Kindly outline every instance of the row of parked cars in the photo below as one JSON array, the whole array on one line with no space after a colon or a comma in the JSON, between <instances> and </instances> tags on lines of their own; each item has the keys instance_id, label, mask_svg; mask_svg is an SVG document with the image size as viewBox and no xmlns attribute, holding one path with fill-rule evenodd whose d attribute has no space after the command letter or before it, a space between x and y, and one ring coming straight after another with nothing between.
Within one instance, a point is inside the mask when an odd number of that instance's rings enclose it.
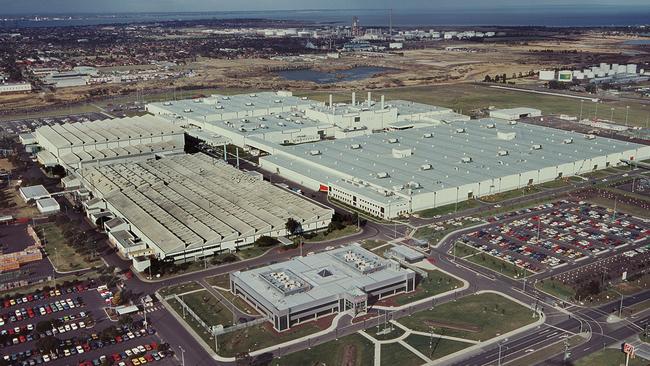
<instances>
[{"instance_id":1,"label":"row of parked cars","mask_svg":"<svg viewBox=\"0 0 650 366\"><path fill-rule=\"evenodd\" d=\"M22 304L60 296L67 294L75 293L80 292L87 290L87 286L84 284L78 284L78 285L65 288L58 288L47 291L40 291L29 294L22 296L18 296L10 298L5 298L2 302L3 308L6 309Z\"/></svg>"},{"instance_id":2,"label":"row of parked cars","mask_svg":"<svg viewBox=\"0 0 650 366\"><path fill-rule=\"evenodd\" d=\"M130 349L126 349L122 352L113 354L109 356L103 355L98 358L91 360L86 360L79 362L78 366L99 366L106 363L107 360L112 361L114 365L123 366L138 366L158 361L168 356L167 352L157 351L158 345L154 342L151 343L137 346Z\"/></svg>"},{"instance_id":3,"label":"row of parked cars","mask_svg":"<svg viewBox=\"0 0 650 366\"><path fill-rule=\"evenodd\" d=\"M108 340L101 340L97 334L92 334L86 337L65 339L60 341L58 348L52 352L47 352L35 349L4 355L3 358L9 365L26 366L31 366L49 362L61 358L87 353L107 346L125 342L130 340L139 338L146 335L155 333L154 328L145 329L131 330L125 326L120 329L120 334Z\"/></svg>"},{"instance_id":4,"label":"row of parked cars","mask_svg":"<svg viewBox=\"0 0 650 366\"><path fill-rule=\"evenodd\" d=\"M35 327L32 323L18 327L9 328L0 330L0 348L16 345L22 343L34 341L46 336L55 336L59 334L86 328L92 326L92 319L88 317L87 313L82 311L78 314L67 315L62 317L56 318L53 327L42 333L35 331Z\"/></svg>"},{"instance_id":5,"label":"row of parked cars","mask_svg":"<svg viewBox=\"0 0 650 366\"><path fill-rule=\"evenodd\" d=\"M42 306L29 307L17 309L11 312L0 315L0 326L10 323L21 321L25 319L30 319L41 316L45 316L49 314L80 307L85 305L83 300L80 296L75 299L69 298L58 300Z\"/></svg>"}]
</instances>

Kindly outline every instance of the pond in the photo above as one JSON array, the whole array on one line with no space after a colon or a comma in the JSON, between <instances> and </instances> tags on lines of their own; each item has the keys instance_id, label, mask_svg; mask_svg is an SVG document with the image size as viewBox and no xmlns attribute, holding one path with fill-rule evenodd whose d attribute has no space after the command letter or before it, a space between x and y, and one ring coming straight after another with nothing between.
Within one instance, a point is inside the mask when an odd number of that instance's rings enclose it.
<instances>
[{"instance_id":1,"label":"pond","mask_svg":"<svg viewBox=\"0 0 650 366\"><path fill-rule=\"evenodd\" d=\"M363 66L350 69L333 72L327 72L310 69L281 71L277 73L285 79L295 81L309 81L321 84L329 84L339 82L353 81L366 79L372 77L377 74L395 70L390 68L376 67L367 67Z\"/></svg>"}]
</instances>

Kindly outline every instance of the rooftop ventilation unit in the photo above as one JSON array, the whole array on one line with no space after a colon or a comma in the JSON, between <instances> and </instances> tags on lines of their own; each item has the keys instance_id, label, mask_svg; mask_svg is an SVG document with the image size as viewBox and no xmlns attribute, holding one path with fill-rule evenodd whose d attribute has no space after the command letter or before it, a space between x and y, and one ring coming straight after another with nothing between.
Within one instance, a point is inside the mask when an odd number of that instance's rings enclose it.
<instances>
[{"instance_id":1,"label":"rooftop ventilation unit","mask_svg":"<svg viewBox=\"0 0 650 366\"><path fill-rule=\"evenodd\" d=\"M353 144L349 146L351 147L350 148L354 150L360 149L362 148L360 144Z\"/></svg>"},{"instance_id":2,"label":"rooftop ventilation unit","mask_svg":"<svg viewBox=\"0 0 650 366\"><path fill-rule=\"evenodd\" d=\"M433 133L425 133L423 136L423 138L431 138L433 137Z\"/></svg>"},{"instance_id":3,"label":"rooftop ventilation unit","mask_svg":"<svg viewBox=\"0 0 650 366\"><path fill-rule=\"evenodd\" d=\"M278 104L282 103L282 100L277 99L273 101L275 102L274 103Z\"/></svg>"},{"instance_id":4,"label":"rooftop ventilation unit","mask_svg":"<svg viewBox=\"0 0 650 366\"><path fill-rule=\"evenodd\" d=\"M230 100L230 97L228 96L224 96L223 95L222 100Z\"/></svg>"},{"instance_id":5,"label":"rooftop ventilation unit","mask_svg":"<svg viewBox=\"0 0 650 366\"><path fill-rule=\"evenodd\" d=\"M468 163L472 162L472 158L470 157L463 157L462 159L461 157L461 162L464 163Z\"/></svg>"},{"instance_id":6,"label":"rooftop ventilation unit","mask_svg":"<svg viewBox=\"0 0 650 366\"><path fill-rule=\"evenodd\" d=\"M382 179L390 177L388 176L390 175L386 172L378 172L377 174L376 172L376 177Z\"/></svg>"},{"instance_id":7,"label":"rooftop ventilation unit","mask_svg":"<svg viewBox=\"0 0 650 366\"><path fill-rule=\"evenodd\" d=\"M257 95L253 93L253 94L248 95L252 98L257 97Z\"/></svg>"},{"instance_id":8,"label":"rooftop ventilation unit","mask_svg":"<svg viewBox=\"0 0 650 366\"><path fill-rule=\"evenodd\" d=\"M222 105L217 105L216 104L215 109L220 110L224 108Z\"/></svg>"},{"instance_id":9,"label":"rooftop ventilation unit","mask_svg":"<svg viewBox=\"0 0 650 366\"><path fill-rule=\"evenodd\" d=\"M244 105L249 106L254 106L254 103L250 102L248 102Z\"/></svg>"},{"instance_id":10,"label":"rooftop ventilation unit","mask_svg":"<svg viewBox=\"0 0 650 366\"><path fill-rule=\"evenodd\" d=\"M563 144L571 144L573 143L573 139L572 138L568 138L563 140Z\"/></svg>"},{"instance_id":11,"label":"rooftop ventilation unit","mask_svg":"<svg viewBox=\"0 0 650 366\"><path fill-rule=\"evenodd\" d=\"M489 123L491 124L487 124L486 127L486 128L491 129L496 128L496 125L493 123Z\"/></svg>"},{"instance_id":12,"label":"rooftop ventilation unit","mask_svg":"<svg viewBox=\"0 0 650 366\"><path fill-rule=\"evenodd\" d=\"M246 118L245 118L241 120L241 122L246 123L250 122L250 120Z\"/></svg>"},{"instance_id":13,"label":"rooftop ventilation unit","mask_svg":"<svg viewBox=\"0 0 650 366\"><path fill-rule=\"evenodd\" d=\"M592 134L589 134L584 137L589 140L593 140L597 137L596 136Z\"/></svg>"},{"instance_id":14,"label":"rooftop ventilation unit","mask_svg":"<svg viewBox=\"0 0 650 366\"><path fill-rule=\"evenodd\" d=\"M540 150L542 149L542 145L540 144L534 144L533 146L532 144L532 149L535 150Z\"/></svg>"},{"instance_id":15,"label":"rooftop ventilation unit","mask_svg":"<svg viewBox=\"0 0 650 366\"><path fill-rule=\"evenodd\" d=\"M392 144L400 142L399 141L399 139L395 138L390 138L389 140L388 138L388 143Z\"/></svg>"},{"instance_id":16,"label":"rooftop ventilation unit","mask_svg":"<svg viewBox=\"0 0 650 366\"><path fill-rule=\"evenodd\" d=\"M498 156L505 156L509 155L509 152L506 150L499 150L498 152Z\"/></svg>"},{"instance_id":17,"label":"rooftop ventilation unit","mask_svg":"<svg viewBox=\"0 0 650 366\"><path fill-rule=\"evenodd\" d=\"M259 128L264 129L268 129L268 126L265 124L261 124L260 123Z\"/></svg>"},{"instance_id":18,"label":"rooftop ventilation unit","mask_svg":"<svg viewBox=\"0 0 650 366\"><path fill-rule=\"evenodd\" d=\"M424 171L428 170L432 170L432 168L433 168L431 164L423 164L422 166L421 164L420 170Z\"/></svg>"},{"instance_id":19,"label":"rooftop ventilation unit","mask_svg":"<svg viewBox=\"0 0 650 366\"><path fill-rule=\"evenodd\" d=\"M283 122L278 122L277 125L280 126L284 126L287 125Z\"/></svg>"},{"instance_id":20,"label":"rooftop ventilation unit","mask_svg":"<svg viewBox=\"0 0 650 366\"><path fill-rule=\"evenodd\" d=\"M517 123L517 121L509 121L509 124L512 125L516 125Z\"/></svg>"},{"instance_id":21,"label":"rooftop ventilation unit","mask_svg":"<svg viewBox=\"0 0 650 366\"><path fill-rule=\"evenodd\" d=\"M420 183L414 181L410 181L408 184L408 187L411 189L420 189L422 187Z\"/></svg>"},{"instance_id":22,"label":"rooftop ventilation unit","mask_svg":"<svg viewBox=\"0 0 650 366\"><path fill-rule=\"evenodd\" d=\"M195 98L194 103L201 103L204 101L201 99L196 99Z\"/></svg>"},{"instance_id":23,"label":"rooftop ventilation unit","mask_svg":"<svg viewBox=\"0 0 650 366\"><path fill-rule=\"evenodd\" d=\"M263 117L258 117L258 120L262 121L266 121L266 118L262 116Z\"/></svg>"},{"instance_id":24,"label":"rooftop ventilation unit","mask_svg":"<svg viewBox=\"0 0 650 366\"><path fill-rule=\"evenodd\" d=\"M164 102L163 105L166 106L171 106L172 104L172 102L171 102L167 101L169 102Z\"/></svg>"},{"instance_id":25,"label":"rooftop ventilation unit","mask_svg":"<svg viewBox=\"0 0 650 366\"><path fill-rule=\"evenodd\" d=\"M194 111L193 110L189 108L188 108L184 109L185 114L186 113L190 113Z\"/></svg>"},{"instance_id":26,"label":"rooftop ventilation unit","mask_svg":"<svg viewBox=\"0 0 650 366\"><path fill-rule=\"evenodd\" d=\"M321 151L319 150L310 150L310 155L314 156L319 155L321 155Z\"/></svg>"},{"instance_id":27,"label":"rooftop ventilation unit","mask_svg":"<svg viewBox=\"0 0 650 366\"><path fill-rule=\"evenodd\" d=\"M459 133L464 133L466 132L465 128L459 128L454 132Z\"/></svg>"}]
</instances>

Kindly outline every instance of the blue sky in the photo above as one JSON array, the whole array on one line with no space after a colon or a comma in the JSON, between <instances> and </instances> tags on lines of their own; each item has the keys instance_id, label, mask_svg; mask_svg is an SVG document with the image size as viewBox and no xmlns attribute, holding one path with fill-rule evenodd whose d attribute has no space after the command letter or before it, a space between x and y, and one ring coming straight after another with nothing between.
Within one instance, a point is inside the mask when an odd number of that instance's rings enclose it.
<instances>
[{"instance_id":1,"label":"blue sky","mask_svg":"<svg viewBox=\"0 0 650 366\"><path fill-rule=\"evenodd\" d=\"M3 14L20 13L54 13L87 12L99 13L106 12L146 12L159 11L163 12L182 11L214 11L308 9L369 9L388 8L409 10L418 9L470 10L480 8L492 9L561 6L588 6L600 5L623 6L646 6L650 9L650 0L463 0L459 1L437 0L260 0L102 0L0 0L0 18Z\"/></svg>"}]
</instances>

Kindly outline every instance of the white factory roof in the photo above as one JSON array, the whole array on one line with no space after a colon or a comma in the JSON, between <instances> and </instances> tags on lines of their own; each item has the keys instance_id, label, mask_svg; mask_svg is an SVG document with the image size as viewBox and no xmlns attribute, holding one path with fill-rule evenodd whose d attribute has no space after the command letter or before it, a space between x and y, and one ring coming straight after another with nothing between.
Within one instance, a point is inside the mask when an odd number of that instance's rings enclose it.
<instances>
[{"instance_id":1,"label":"white factory roof","mask_svg":"<svg viewBox=\"0 0 650 366\"><path fill-rule=\"evenodd\" d=\"M237 278L240 282L251 288L255 293L271 303L279 310L294 308L308 304L315 301L322 300L348 293L358 293L367 287L383 282L396 281L402 278L405 280L410 270L402 269L397 266L391 266L389 261L380 257L356 244L304 257L296 257L291 260L241 272L235 272L230 275ZM270 278L270 274L286 274L276 281ZM293 287L292 291L288 291L283 282L291 282Z\"/></svg>"},{"instance_id":2,"label":"white factory roof","mask_svg":"<svg viewBox=\"0 0 650 366\"><path fill-rule=\"evenodd\" d=\"M36 131L36 135L41 139L47 139L54 147L61 148L90 144L111 142L148 137L183 133L182 129L164 120L154 116L148 115L140 117L132 117L119 119L103 120L80 123L69 123L65 124L39 127Z\"/></svg>"},{"instance_id":3,"label":"white factory roof","mask_svg":"<svg viewBox=\"0 0 650 366\"><path fill-rule=\"evenodd\" d=\"M47 197L50 197L50 193L47 190L43 185L37 185L33 186L20 187L19 190L24 198L28 201L34 199L36 200Z\"/></svg>"},{"instance_id":4,"label":"white factory roof","mask_svg":"<svg viewBox=\"0 0 650 366\"><path fill-rule=\"evenodd\" d=\"M528 124L510 124L505 120L483 119L478 121L459 121L449 124L382 133L303 145L283 146L276 148L276 154L262 158L326 184L346 179L355 183L357 187L367 195L370 190L363 187L368 184L387 192L400 191L406 195L410 189L413 193L430 192L544 168L638 148L642 145L599 137L591 140L577 133ZM393 149L402 150L411 149L412 155L400 158L393 156ZM513 134L513 140L501 139L497 135ZM542 145L542 149L534 150L533 145ZM360 145L359 149L352 149L352 145ZM463 162L464 158L471 158L471 162ZM566 144L565 139L572 139L572 143ZM319 151L316 156L311 151ZM499 155L505 151L507 155Z\"/></svg>"},{"instance_id":5,"label":"white factory roof","mask_svg":"<svg viewBox=\"0 0 650 366\"><path fill-rule=\"evenodd\" d=\"M284 230L286 221L290 217L303 221L331 215L330 210L307 201L298 196L260 180L222 162L202 154L190 155L180 155L134 164L120 164L84 169L79 174L95 192L116 209L116 214L122 216L167 254L179 253L185 250L198 249L205 245L275 230Z\"/></svg>"},{"instance_id":6,"label":"white factory roof","mask_svg":"<svg viewBox=\"0 0 650 366\"><path fill-rule=\"evenodd\" d=\"M93 150L85 150L73 152L61 156L61 162L69 166L81 162L96 160L106 159L156 152L173 151L183 148L176 143L169 141L164 142L148 143L136 145L128 145L121 147Z\"/></svg>"},{"instance_id":7,"label":"white factory roof","mask_svg":"<svg viewBox=\"0 0 650 366\"><path fill-rule=\"evenodd\" d=\"M324 123L305 117L303 113L298 111L294 111L254 117L235 118L214 122L209 122L210 125L232 131L238 134L249 136L262 135L262 140L264 134L273 132L288 133L297 132L308 127L323 128L330 127L331 124Z\"/></svg>"}]
</instances>

